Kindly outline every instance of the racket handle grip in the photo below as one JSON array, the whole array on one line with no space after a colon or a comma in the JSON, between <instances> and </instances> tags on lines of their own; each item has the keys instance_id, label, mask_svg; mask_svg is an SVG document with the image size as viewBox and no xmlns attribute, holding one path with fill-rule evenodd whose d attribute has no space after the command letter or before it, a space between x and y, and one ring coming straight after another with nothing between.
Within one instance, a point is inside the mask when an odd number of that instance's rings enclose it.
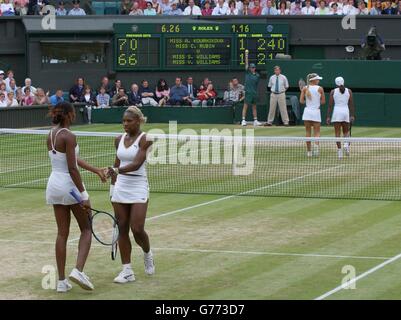
<instances>
[{"instance_id":1,"label":"racket handle grip","mask_svg":"<svg viewBox=\"0 0 401 320\"><path fill-rule=\"evenodd\" d=\"M79 203L82 203L82 199L80 195L73 189L70 191L70 195Z\"/></svg>"}]
</instances>

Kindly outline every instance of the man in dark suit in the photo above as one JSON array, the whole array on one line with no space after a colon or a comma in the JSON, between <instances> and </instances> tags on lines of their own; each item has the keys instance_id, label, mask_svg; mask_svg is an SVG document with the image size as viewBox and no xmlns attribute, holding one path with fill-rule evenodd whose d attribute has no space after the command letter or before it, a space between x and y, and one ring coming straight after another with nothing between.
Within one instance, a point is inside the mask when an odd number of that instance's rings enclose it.
<instances>
[{"instance_id":1,"label":"man in dark suit","mask_svg":"<svg viewBox=\"0 0 401 320\"><path fill-rule=\"evenodd\" d=\"M84 93L84 79L81 77L80 76L77 80L75 85L70 89L69 94L70 102L75 103L73 102L78 102L82 100Z\"/></svg>"},{"instance_id":2,"label":"man in dark suit","mask_svg":"<svg viewBox=\"0 0 401 320\"><path fill-rule=\"evenodd\" d=\"M193 100L195 100L197 96L198 90L197 86L193 84L193 78L190 76L189 76L186 81L186 85L185 85L188 91L190 99Z\"/></svg>"},{"instance_id":3,"label":"man in dark suit","mask_svg":"<svg viewBox=\"0 0 401 320\"><path fill-rule=\"evenodd\" d=\"M131 85L131 90L128 94L128 97L129 105L141 106L141 96L139 92L139 88L137 84L135 83Z\"/></svg>"}]
</instances>

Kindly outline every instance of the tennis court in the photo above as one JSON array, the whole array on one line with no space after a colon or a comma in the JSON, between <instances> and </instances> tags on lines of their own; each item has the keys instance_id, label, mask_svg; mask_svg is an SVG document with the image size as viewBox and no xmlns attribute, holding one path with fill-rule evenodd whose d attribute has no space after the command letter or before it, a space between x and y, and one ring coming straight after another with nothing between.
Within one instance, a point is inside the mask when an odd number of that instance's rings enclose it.
<instances>
[{"instance_id":1,"label":"tennis court","mask_svg":"<svg viewBox=\"0 0 401 320\"><path fill-rule=\"evenodd\" d=\"M155 255L156 273L152 278L144 274L142 257L139 247L134 247L133 264L137 279L133 284L116 285L111 281L120 270L120 263L111 261L108 248L98 245L95 240L85 269L95 285L94 292L85 292L76 286L68 294L62 295L42 288L43 268L55 267L54 248L56 229L52 208L45 204L43 185L46 172L39 167L48 165L37 155L42 145L45 160L45 145L35 142L39 137L13 145L13 141L2 141L2 176L10 182L7 188L0 188L0 239L1 245L0 298L47 299L317 299L398 299L401 286L399 271L401 264L401 233L401 201L381 200L361 200L334 191L336 186L358 190L354 195L391 199L396 199L400 184L399 145L390 145L385 153L387 173L380 166L383 148L376 144L358 149L366 167L361 167L359 162L352 162L354 176L345 170L347 162L338 163L329 154L322 154L321 161L317 162L313 178L300 169L305 161L304 152L296 156L279 149L269 156L277 166L281 158L287 169L295 168L291 175L272 175L271 180L259 179L253 188L263 188L275 195L267 197L260 193L236 197L235 192L252 191L243 189L217 194L213 188L211 193L178 193L183 188L208 185L208 180L200 180L202 175L193 176L194 184L175 184L176 192L152 192L148 214L147 229ZM369 128L355 127L353 137L398 138L401 133L400 128ZM257 128L254 133L259 136L303 136L303 127L287 128ZM67 273L74 265L77 248L78 227L73 221L69 243ZM92 205L96 208L111 210L106 189L90 192ZM120 125L93 125L76 127L78 131L121 132ZM337 289L352 270L356 271L356 289ZM113 158L112 149L99 148L98 154L91 154L97 162ZM167 125L145 125L145 131L156 127L167 131ZM332 136L332 128L323 127L322 136ZM179 126L199 130L206 125ZM166 172L162 179L171 179L172 171ZM304 197L302 192L310 195L311 187L315 197ZM15 159L27 170L22 171ZM324 194L333 195L330 200ZM303 192L302 186L310 189ZM366 159L377 159L369 163ZM368 177L364 184L363 175ZM234 182L228 181L227 188ZM20 146L27 146L26 151Z\"/></svg>"}]
</instances>

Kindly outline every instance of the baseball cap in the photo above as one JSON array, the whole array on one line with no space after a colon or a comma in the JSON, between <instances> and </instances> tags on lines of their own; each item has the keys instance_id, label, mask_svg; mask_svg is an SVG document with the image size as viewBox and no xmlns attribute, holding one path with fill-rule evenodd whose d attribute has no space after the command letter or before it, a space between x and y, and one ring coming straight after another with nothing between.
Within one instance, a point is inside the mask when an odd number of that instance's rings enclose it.
<instances>
[{"instance_id":1,"label":"baseball cap","mask_svg":"<svg viewBox=\"0 0 401 320\"><path fill-rule=\"evenodd\" d=\"M249 68L256 68L256 65L254 63L250 63L249 66Z\"/></svg>"},{"instance_id":2,"label":"baseball cap","mask_svg":"<svg viewBox=\"0 0 401 320\"><path fill-rule=\"evenodd\" d=\"M344 85L344 81L343 77L336 77L335 80L335 84L338 86Z\"/></svg>"},{"instance_id":3,"label":"baseball cap","mask_svg":"<svg viewBox=\"0 0 401 320\"><path fill-rule=\"evenodd\" d=\"M3 75L5 74L3 70L0 70L0 74L4 74Z\"/></svg>"}]
</instances>

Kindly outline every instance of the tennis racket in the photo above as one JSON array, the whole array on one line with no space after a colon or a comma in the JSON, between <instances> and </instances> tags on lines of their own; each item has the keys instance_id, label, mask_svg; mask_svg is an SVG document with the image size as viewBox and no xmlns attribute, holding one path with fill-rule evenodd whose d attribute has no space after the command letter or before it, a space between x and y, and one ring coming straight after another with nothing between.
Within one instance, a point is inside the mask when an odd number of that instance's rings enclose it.
<instances>
[{"instance_id":1,"label":"tennis racket","mask_svg":"<svg viewBox=\"0 0 401 320\"><path fill-rule=\"evenodd\" d=\"M303 89L306 85L306 84L305 80L301 78L302 79L299 79L298 83L300 91L304 90Z\"/></svg>"},{"instance_id":2,"label":"tennis racket","mask_svg":"<svg viewBox=\"0 0 401 320\"><path fill-rule=\"evenodd\" d=\"M107 246L111 246L111 256L112 260L115 260L117 253L119 233L119 228L117 219L110 213L92 208L90 208L91 214L87 216L89 216L91 231L94 237L97 241L103 245ZM75 190L71 190L70 193L79 203L83 203L81 197Z\"/></svg>"}]
</instances>

